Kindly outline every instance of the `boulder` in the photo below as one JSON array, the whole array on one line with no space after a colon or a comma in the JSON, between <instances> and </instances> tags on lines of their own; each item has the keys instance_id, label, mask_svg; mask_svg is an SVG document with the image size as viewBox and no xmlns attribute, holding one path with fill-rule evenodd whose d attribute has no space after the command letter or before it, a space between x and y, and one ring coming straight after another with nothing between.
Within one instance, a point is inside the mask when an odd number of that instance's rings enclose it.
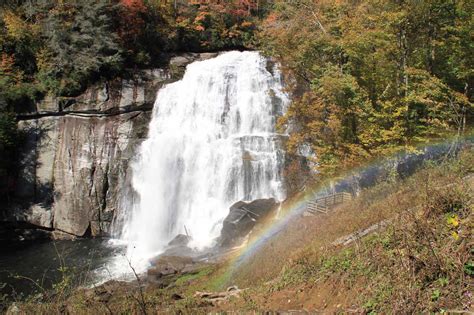
<instances>
[{"instance_id":1,"label":"boulder","mask_svg":"<svg viewBox=\"0 0 474 315\"><path fill-rule=\"evenodd\" d=\"M161 255L151 261L152 267L148 270L148 274L161 275L167 275L173 273L178 273L186 267L195 263L193 259L189 257L173 256L167 256Z\"/></svg>"},{"instance_id":2,"label":"boulder","mask_svg":"<svg viewBox=\"0 0 474 315\"><path fill-rule=\"evenodd\" d=\"M178 234L177 236L168 243L163 254L161 255L168 256L194 256L195 252L195 250L189 247L188 246L189 241L190 243L191 237L188 236L183 234Z\"/></svg>"},{"instance_id":3,"label":"boulder","mask_svg":"<svg viewBox=\"0 0 474 315\"><path fill-rule=\"evenodd\" d=\"M152 267L148 269L147 274L147 281L160 285L162 287L166 287L175 281L178 275L189 274L193 274L198 272L207 265L199 261L195 261L192 257L180 256L171 256L161 255L151 261Z\"/></svg>"},{"instance_id":4,"label":"boulder","mask_svg":"<svg viewBox=\"0 0 474 315\"><path fill-rule=\"evenodd\" d=\"M168 246L187 246L190 240L190 237L186 235L182 234L178 234L175 238L168 243Z\"/></svg>"},{"instance_id":5,"label":"boulder","mask_svg":"<svg viewBox=\"0 0 474 315\"><path fill-rule=\"evenodd\" d=\"M220 247L228 247L237 245L244 237L248 235L256 224L266 218L278 208L279 203L275 199L271 198L269 199L260 199L249 202L240 201L231 206L228 216L224 219L222 230L217 242Z\"/></svg>"},{"instance_id":6,"label":"boulder","mask_svg":"<svg viewBox=\"0 0 474 315\"><path fill-rule=\"evenodd\" d=\"M216 292L202 292L198 291L194 294L194 298L195 298L199 301L204 301L209 302L211 306L212 305L214 306L220 304L220 303L228 300L233 297L236 298L240 297L240 296L243 291L236 286L230 286L226 291Z\"/></svg>"}]
</instances>

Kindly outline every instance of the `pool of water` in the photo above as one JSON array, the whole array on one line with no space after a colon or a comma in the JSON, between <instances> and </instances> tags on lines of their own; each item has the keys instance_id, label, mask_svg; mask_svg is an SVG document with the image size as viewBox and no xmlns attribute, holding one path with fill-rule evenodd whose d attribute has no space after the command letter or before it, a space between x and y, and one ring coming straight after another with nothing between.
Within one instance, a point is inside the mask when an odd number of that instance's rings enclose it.
<instances>
[{"instance_id":1,"label":"pool of water","mask_svg":"<svg viewBox=\"0 0 474 315\"><path fill-rule=\"evenodd\" d=\"M0 256L0 297L5 296L12 299L18 299L50 289L56 284L61 282L64 276L69 277L72 285L90 285L100 280L95 270L103 269L107 262L114 256L122 255L123 248L109 245L106 239L84 239L72 241L48 241L23 244L13 249L2 249Z\"/></svg>"}]
</instances>

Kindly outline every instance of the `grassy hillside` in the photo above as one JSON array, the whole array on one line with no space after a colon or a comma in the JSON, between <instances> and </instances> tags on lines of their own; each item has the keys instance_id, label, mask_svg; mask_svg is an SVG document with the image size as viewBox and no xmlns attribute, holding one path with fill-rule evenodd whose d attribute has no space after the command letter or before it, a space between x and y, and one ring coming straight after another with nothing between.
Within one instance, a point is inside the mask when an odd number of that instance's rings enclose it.
<instances>
[{"instance_id":1,"label":"grassy hillside","mask_svg":"<svg viewBox=\"0 0 474 315\"><path fill-rule=\"evenodd\" d=\"M473 268L472 227L474 180L473 174L474 156L473 151L466 151L459 159L425 167L407 180L382 183L364 192L353 202L338 208L328 217L324 215L310 220L303 218L296 222L259 252L236 272L236 282L245 287L250 285L255 309L305 309L327 311L356 311L390 313L435 312L471 309ZM345 245L335 244L340 237L365 229L379 222L385 222L376 232Z\"/></svg>"},{"instance_id":2,"label":"grassy hillside","mask_svg":"<svg viewBox=\"0 0 474 315\"><path fill-rule=\"evenodd\" d=\"M150 312L181 312L190 314L223 311L305 310L326 312L401 313L454 312L472 310L472 282L474 274L474 261L472 244L474 180L474 151L470 147L457 157L437 164L430 163L409 178L386 181L364 191L355 199L332 210L330 214L311 217L299 217L236 268L234 256L217 264L203 267L199 272L176 277L170 286L162 288L152 283L146 284L140 293L136 283L127 284L112 282L93 290L72 290L18 306L27 313L58 313L67 309L70 313L81 314L92 311L97 313ZM221 291L233 284L245 289L240 295L219 303L211 303L194 296L197 291ZM376 225L380 225L366 236L350 240L346 237Z\"/></svg>"}]
</instances>

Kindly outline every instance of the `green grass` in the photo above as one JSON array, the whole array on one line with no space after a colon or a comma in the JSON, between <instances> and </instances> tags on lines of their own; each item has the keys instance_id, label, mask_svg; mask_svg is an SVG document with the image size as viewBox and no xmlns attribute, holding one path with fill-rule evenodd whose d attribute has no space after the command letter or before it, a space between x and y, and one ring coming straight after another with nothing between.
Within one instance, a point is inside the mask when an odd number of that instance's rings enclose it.
<instances>
[{"instance_id":1,"label":"green grass","mask_svg":"<svg viewBox=\"0 0 474 315\"><path fill-rule=\"evenodd\" d=\"M206 267L204 268L198 272L193 274L186 274L179 276L175 282L176 287L177 286L183 286L188 284L192 282L197 279L207 276L212 273L213 269L212 267Z\"/></svg>"}]
</instances>

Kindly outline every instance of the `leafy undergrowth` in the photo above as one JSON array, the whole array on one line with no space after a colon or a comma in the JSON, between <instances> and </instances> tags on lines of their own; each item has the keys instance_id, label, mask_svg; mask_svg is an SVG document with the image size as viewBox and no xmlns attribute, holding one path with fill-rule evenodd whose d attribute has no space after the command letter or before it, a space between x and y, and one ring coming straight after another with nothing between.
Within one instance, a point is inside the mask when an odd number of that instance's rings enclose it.
<instances>
[{"instance_id":1,"label":"leafy undergrowth","mask_svg":"<svg viewBox=\"0 0 474 315\"><path fill-rule=\"evenodd\" d=\"M179 276L171 286L163 289L152 283L144 287L141 295L136 283L112 282L94 290L78 290L63 298L17 304L24 313L69 313L73 314L96 313L180 313L189 314L237 310L243 311L298 310L329 312L388 313L406 313L447 312L472 310L472 286L474 270L472 231L474 153L468 150L461 154L459 158L428 166L406 179L391 179L363 192L358 198L333 210L330 215L323 215L307 218L298 218L236 269L229 269L231 262L207 267L195 274ZM216 305L194 298L195 291L218 291L234 284L245 289L241 296ZM346 246L334 245L334 240L369 227L381 221L387 222L384 227Z\"/></svg>"}]
</instances>

